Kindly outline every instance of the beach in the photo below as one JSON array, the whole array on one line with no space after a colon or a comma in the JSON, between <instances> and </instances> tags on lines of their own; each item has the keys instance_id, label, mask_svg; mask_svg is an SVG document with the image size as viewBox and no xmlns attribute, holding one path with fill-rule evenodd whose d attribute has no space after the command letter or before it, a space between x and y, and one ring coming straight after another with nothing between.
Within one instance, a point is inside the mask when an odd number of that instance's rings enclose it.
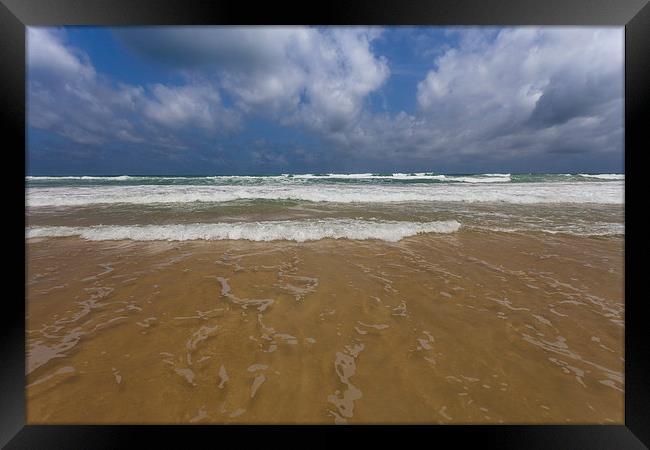
<instances>
[{"instance_id":1,"label":"beach","mask_svg":"<svg viewBox=\"0 0 650 450\"><path fill-rule=\"evenodd\" d=\"M369 173L209 177L27 177L26 279L27 423L400 423L451 424L624 423L624 176L620 174L374 174Z\"/></svg>"}]
</instances>

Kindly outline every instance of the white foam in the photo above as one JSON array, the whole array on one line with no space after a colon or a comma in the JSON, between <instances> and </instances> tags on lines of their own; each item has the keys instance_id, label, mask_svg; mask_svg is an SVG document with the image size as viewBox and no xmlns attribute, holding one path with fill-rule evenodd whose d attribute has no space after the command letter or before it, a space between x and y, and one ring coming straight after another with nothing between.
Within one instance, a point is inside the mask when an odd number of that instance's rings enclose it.
<instances>
[{"instance_id":1,"label":"white foam","mask_svg":"<svg viewBox=\"0 0 650 450\"><path fill-rule=\"evenodd\" d=\"M134 178L148 178L146 177L133 177L125 175L120 176L26 176L26 180L40 180L44 181L61 180L128 180Z\"/></svg>"},{"instance_id":2,"label":"white foam","mask_svg":"<svg viewBox=\"0 0 650 450\"><path fill-rule=\"evenodd\" d=\"M362 180L385 179L408 180L435 180L445 182L476 183L506 183L512 181L511 173L492 173L465 175L445 175L422 172L415 173L400 173L384 174L362 173L340 174L335 173L323 174L300 174L262 175L226 175L204 176L131 176L127 175L115 176L26 176L26 180L40 181L76 180L97 181L127 181L150 180L156 181L211 180L215 182L237 180L262 182L266 181L281 180L287 181L309 179L323 180L334 179ZM608 180L625 180L625 174L577 174L577 176L586 178ZM574 176L571 174L556 174L562 176Z\"/></svg>"},{"instance_id":3,"label":"white foam","mask_svg":"<svg viewBox=\"0 0 650 450\"><path fill-rule=\"evenodd\" d=\"M444 175L440 175L421 173L410 174L400 173L394 173L390 178L402 180L424 179L431 180L435 180L444 181L447 177Z\"/></svg>"},{"instance_id":4,"label":"white foam","mask_svg":"<svg viewBox=\"0 0 650 450\"><path fill-rule=\"evenodd\" d=\"M445 180L454 182L473 183L506 183L511 181L511 177L510 174L486 174L483 176L446 176Z\"/></svg>"},{"instance_id":5,"label":"white foam","mask_svg":"<svg viewBox=\"0 0 650 450\"><path fill-rule=\"evenodd\" d=\"M622 174L577 174L582 177L599 179L610 180L624 180L626 175Z\"/></svg>"},{"instance_id":6,"label":"white foam","mask_svg":"<svg viewBox=\"0 0 650 450\"><path fill-rule=\"evenodd\" d=\"M26 229L26 238L79 236L84 239L93 241L116 240L126 240L149 241L155 240L178 241L203 240L240 240L263 241L288 240L300 242L318 240L328 238L361 240L374 239L395 242L407 237L422 233L452 233L458 231L461 225L456 221L417 222L395 221L374 221L350 219L326 219L320 220L217 223L210 224L206 223L187 224L119 226L64 227L60 226L44 227L31 227Z\"/></svg>"},{"instance_id":7,"label":"white foam","mask_svg":"<svg viewBox=\"0 0 650 450\"><path fill-rule=\"evenodd\" d=\"M326 183L314 185L297 183L273 182L257 185L161 185L50 187L27 187L27 207L62 206L79 206L97 204L148 204L204 202L217 203L243 199L296 200L319 202L360 203L427 202L497 202L519 204L550 203L581 203L624 204L624 188L622 180L605 183L564 182L546 183L490 183L478 185L474 183L404 184L363 185Z\"/></svg>"},{"instance_id":8,"label":"white foam","mask_svg":"<svg viewBox=\"0 0 650 450\"><path fill-rule=\"evenodd\" d=\"M404 179L415 179L419 178L436 179L441 176L431 176L423 173L419 174L410 174L398 173L387 175L381 175L369 173L339 174L332 173L327 174L302 174L286 175L296 179L389 179L393 178Z\"/></svg>"},{"instance_id":9,"label":"white foam","mask_svg":"<svg viewBox=\"0 0 650 450\"><path fill-rule=\"evenodd\" d=\"M443 175L422 172L418 173L396 173L384 175L368 173L342 174L333 173L320 175L314 174L299 174L291 175L292 178L299 179L386 179L409 180L433 180L453 182L478 183L499 183L510 182L511 178L510 174L482 174L461 176Z\"/></svg>"},{"instance_id":10,"label":"white foam","mask_svg":"<svg viewBox=\"0 0 650 450\"><path fill-rule=\"evenodd\" d=\"M255 176L239 175L217 176L205 176L201 177L183 176L131 176L127 175L115 176L26 176L26 180L39 181L75 180L100 181L177 181L190 180L194 181L203 179L206 180L222 180L226 181L231 180L274 180L288 178L288 174L276 176Z\"/></svg>"},{"instance_id":11,"label":"white foam","mask_svg":"<svg viewBox=\"0 0 650 450\"><path fill-rule=\"evenodd\" d=\"M596 222L586 225L569 225L571 224L560 225L552 229L535 226L525 227L506 227L484 226L473 226L473 228L506 233L516 233L539 232L547 234L564 234L580 236L590 236L594 237L605 236L624 236L625 232L625 225L621 223Z\"/></svg>"}]
</instances>

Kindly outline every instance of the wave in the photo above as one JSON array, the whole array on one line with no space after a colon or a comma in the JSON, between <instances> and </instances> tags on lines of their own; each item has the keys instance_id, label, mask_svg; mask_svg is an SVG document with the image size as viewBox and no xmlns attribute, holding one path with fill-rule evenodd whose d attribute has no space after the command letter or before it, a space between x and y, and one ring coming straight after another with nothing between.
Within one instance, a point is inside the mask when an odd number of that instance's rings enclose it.
<instances>
[{"instance_id":1,"label":"wave","mask_svg":"<svg viewBox=\"0 0 650 450\"><path fill-rule=\"evenodd\" d=\"M459 176L455 175L440 175L432 173L419 172L415 173L406 173L396 172L398 173L386 174L362 173L342 173L314 174L307 174L285 175L288 177L298 179L323 180L388 180L392 179L397 180L429 180L446 181L466 183L507 183L510 179L510 174L496 174L474 175Z\"/></svg>"},{"instance_id":2,"label":"wave","mask_svg":"<svg viewBox=\"0 0 650 450\"><path fill-rule=\"evenodd\" d=\"M148 178L146 177L135 177L124 175L119 176L26 176L26 180L45 181L68 180L127 180L137 178Z\"/></svg>"},{"instance_id":3,"label":"wave","mask_svg":"<svg viewBox=\"0 0 650 450\"><path fill-rule=\"evenodd\" d=\"M594 237L625 236L625 226L621 223L599 223L597 222L590 225L584 226L573 226L569 225L563 226L559 226L554 229L537 227L536 226L526 227L505 227L483 226L471 226L470 228L495 232L512 233L524 233L537 232L554 235L561 234L580 236Z\"/></svg>"},{"instance_id":4,"label":"wave","mask_svg":"<svg viewBox=\"0 0 650 450\"><path fill-rule=\"evenodd\" d=\"M329 178L352 179L360 179L379 178L383 178L390 177L390 175L374 175L371 173L344 174L336 174L332 173L330 174L285 174L284 176L292 178L301 179L316 179Z\"/></svg>"},{"instance_id":5,"label":"wave","mask_svg":"<svg viewBox=\"0 0 650 450\"><path fill-rule=\"evenodd\" d=\"M175 224L169 225L104 226L76 227L55 226L49 227L31 227L26 229L26 238L78 236L90 241L119 240L153 241L232 240L267 241L284 240L301 242L319 240L327 238L361 240L375 239L391 242L395 242L407 237L423 233L452 233L460 230L461 224L455 220L447 221L423 222L377 221L350 219L324 219L320 220L220 223Z\"/></svg>"},{"instance_id":6,"label":"wave","mask_svg":"<svg viewBox=\"0 0 650 450\"><path fill-rule=\"evenodd\" d=\"M163 185L44 187L27 187L27 207L81 206L97 204L171 204L201 202L214 203L242 200L287 200L317 202L358 203L435 202L455 202L476 203L489 202L519 204L552 203L580 203L623 204L624 198L622 182L594 183L569 182L563 183L549 183L475 184L453 184L363 185L333 184L294 185L281 183L258 185Z\"/></svg>"},{"instance_id":7,"label":"wave","mask_svg":"<svg viewBox=\"0 0 650 450\"><path fill-rule=\"evenodd\" d=\"M511 174L488 174L466 175L461 176L457 175L446 175L431 173L420 172L416 173L397 173L387 174L365 173L339 174L335 173L323 174L284 174L287 178L299 179L322 180L392 180L433 180L450 182L483 183L501 183L511 181Z\"/></svg>"},{"instance_id":8,"label":"wave","mask_svg":"<svg viewBox=\"0 0 650 450\"><path fill-rule=\"evenodd\" d=\"M140 181L153 182L187 182L194 183L240 181L252 181L257 183L268 181L305 181L350 180L408 181L427 180L436 182L465 183L497 183L520 182L547 182L571 179L573 181L603 180L610 181L625 179L625 175L612 173L604 174L524 174L494 173L459 175L447 175L423 172L411 173L398 173L385 174L379 173L359 173L298 174L264 175L225 175L203 176L133 176L129 175L111 176L26 176L26 180L31 182L82 181L94 181L103 182L122 181L135 182Z\"/></svg>"},{"instance_id":9,"label":"wave","mask_svg":"<svg viewBox=\"0 0 650 450\"><path fill-rule=\"evenodd\" d=\"M447 175L441 174L423 173L404 173L382 174L365 173L339 174L334 173L326 174L289 174L262 176L246 175L232 175L191 177L177 176L173 177L157 176L130 176L126 175L118 176L27 176L26 179L30 181L63 181L68 180L91 181L172 181L193 180L197 181L206 180L222 181L235 180L254 180L258 181L273 180L400 180L432 180L444 182L490 183L511 182L510 174Z\"/></svg>"},{"instance_id":10,"label":"wave","mask_svg":"<svg viewBox=\"0 0 650 450\"><path fill-rule=\"evenodd\" d=\"M122 175L120 176L26 176L26 180L31 181L56 181L60 180L99 181L170 181L193 180L261 180L265 179L269 180L289 178L287 175L271 176L249 176L245 175L211 176L136 176Z\"/></svg>"},{"instance_id":11,"label":"wave","mask_svg":"<svg viewBox=\"0 0 650 450\"><path fill-rule=\"evenodd\" d=\"M445 176L445 180L453 182L474 183L506 183L511 181L511 174L486 174L483 176Z\"/></svg>"},{"instance_id":12,"label":"wave","mask_svg":"<svg viewBox=\"0 0 650 450\"><path fill-rule=\"evenodd\" d=\"M578 174L578 176L587 178L591 178L607 180L624 180L626 175L622 174Z\"/></svg>"}]
</instances>

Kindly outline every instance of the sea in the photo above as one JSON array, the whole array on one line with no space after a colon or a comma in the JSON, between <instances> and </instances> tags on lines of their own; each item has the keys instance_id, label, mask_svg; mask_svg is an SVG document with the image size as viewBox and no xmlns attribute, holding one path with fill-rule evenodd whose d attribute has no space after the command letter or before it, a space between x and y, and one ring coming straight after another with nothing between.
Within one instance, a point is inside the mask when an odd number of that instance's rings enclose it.
<instances>
[{"instance_id":1,"label":"sea","mask_svg":"<svg viewBox=\"0 0 650 450\"><path fill-rule=\"evenodd\" d=\"M428 233L454 233L462 229L517 233L568 234L586 236L624 236L624 174L521 174L499 173L471 174L421 173L362 173L286 174L260 176L26 176L27 238L77 236L87 240L241 240L262 241L287 240L300 242L330 238L359 240L374 239L394 242L414 235Z\"/></svg>"}]
</instances>

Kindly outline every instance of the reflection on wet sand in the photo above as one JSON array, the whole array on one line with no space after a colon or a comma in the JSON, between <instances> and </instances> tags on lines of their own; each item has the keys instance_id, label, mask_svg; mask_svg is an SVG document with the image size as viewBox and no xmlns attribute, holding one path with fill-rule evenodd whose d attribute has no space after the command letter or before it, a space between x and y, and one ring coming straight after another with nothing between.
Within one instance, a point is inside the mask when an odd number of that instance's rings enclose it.
<instances>
[{"instance_id":1,"label":"reflection on wet sand","mask_svg":"<svg viewBox=\"0 0 650 450\"><path fill-rule=\"evenodd\" d=\"M75 237L28 240L27 319L27 406L29 423L623 423L623 239L468 231L448 235L421 235L398 242L327 240L306 243L229 241L176 243L119 241L87 242Z\"/></svg>"}]
</instances>

